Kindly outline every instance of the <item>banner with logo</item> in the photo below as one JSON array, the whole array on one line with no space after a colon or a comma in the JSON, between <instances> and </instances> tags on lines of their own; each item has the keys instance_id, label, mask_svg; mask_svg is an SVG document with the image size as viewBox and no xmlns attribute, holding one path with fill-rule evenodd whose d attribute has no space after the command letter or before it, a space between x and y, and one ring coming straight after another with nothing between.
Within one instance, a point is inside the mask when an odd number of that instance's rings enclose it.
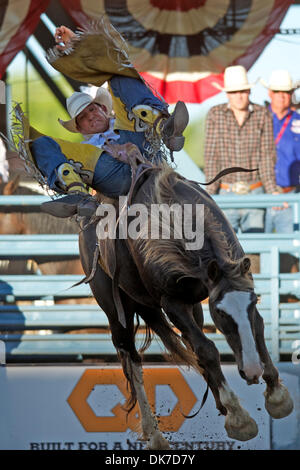
<instances>
[{"instance_id":1,"label":"banner with logo","mask_svg":"<svg viewBox=\"0 0 300 470\"><path fill-rule=\"evenodd\" d=\"M127 416L123 406L128 393L126 383L121 368L115 365L102 367L25 365L19 366L9 365L0 369L0 388L1 392L0 411L0 450L7 450L127 450L141 450L145 448L145 442L139 440L136 431L138 420L138 407ZM240 399L242 405L257 422L259 433L257 437L247 442L240 442L228 438L224 428L224 416L220 416L210 391L206 403L194 418L186 418L199 410L206 388L206 384L201 376L188 369L166 366L145 366L144 371L145 386L148 398L158 417L160 429L169 441L173 450L187 451L210 450L270 449L270 419L264 408L263 384L249 387L240 377L235 366L225 365L223 369L228 382Z\"/></svg>"}]
</instances>

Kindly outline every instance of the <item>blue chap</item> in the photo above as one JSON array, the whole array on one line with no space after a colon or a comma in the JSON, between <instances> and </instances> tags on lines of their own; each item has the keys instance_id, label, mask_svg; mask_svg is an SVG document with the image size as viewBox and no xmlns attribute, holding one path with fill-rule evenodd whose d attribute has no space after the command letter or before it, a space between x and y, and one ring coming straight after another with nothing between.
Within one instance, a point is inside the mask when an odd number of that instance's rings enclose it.
<instances>
[{"instance_id":1,"label":"blue chap","mask_svg":"<svg viewBox=\"0 0 300 470\"><path fill-rule=\"evenodd\" d=\"M98 160L95 167L95 171L92 184L93 188L108 196L113 197L127 193L130 187L131 181L131 169L126 163L120 162L104 151ZM167 111L167 104L155 96L142 80L119 76L114 76L110 81L112 91L122 102L128 111L138 104L142 104L150 106L161 111ZM32 144L32 152L37 165L41 172L47 179L49 187L55 191L62 192L56 185L57 175L57 168L63 163L67 163L68 160L61 150L60 146L51 138L46 135L35 140ZM145 135L144 131L140 131L118 130L119 135L118 144L124 144L129 142L137 145L143 155L147 158L147 146L149 145L145 140ZM158 161L161 157L159 152L157 156Z\"/></svg>"},{"instance_id":2,"label":"blue chap","mask_svg":"<svg viewBox=\"0 0 300 470\"><path fill-rule=\"evenodd\" d=\"M93 188L110 197L115 197L121 194L126 194L130 188L131 180L131 169L126 163L120 162L104 151L96 163L92 186ZM56 141L49 137L44 136L35 140L32 144L31 149L38 167L43 175L47 178L47 181L50 188L58 192L63 192L56 186L57 176L57 169L61 164L70 162L62 152L60 147Z\"/></svg>"}]
</instances>

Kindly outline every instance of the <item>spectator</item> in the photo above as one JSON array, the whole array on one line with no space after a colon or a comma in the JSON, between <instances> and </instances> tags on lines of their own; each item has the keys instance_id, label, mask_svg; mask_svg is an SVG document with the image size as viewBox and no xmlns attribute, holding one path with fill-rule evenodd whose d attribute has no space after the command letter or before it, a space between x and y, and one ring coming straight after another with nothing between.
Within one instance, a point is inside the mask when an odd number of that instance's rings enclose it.
<instances>
[{"instance_id":1,"label":"spectator","mask_svg":"<svg viewBox=\"0 0 300 470\"><path fill-rule=\"evenodd\" d=\"M273 124L274 136L277 153L277 159L275 167L276 182L283 193L293 193L299 185L300 171L300 116L296 111L292 109L292 95L295 88L288 70L274 70L271 74L268 85L261 79L262 84L268 88L268 93L271 101L269 108L273 117ZM266 232L289 233L293 232L293 213L292 208L285 202L282 207L267 208L265 230Z\"/></svg>"},{"instance_id":2,"label":"spectator","mask_svg":"<svg viewBox=\"0 0 300 470\"><path fill-rule=\"evenodd\" d=\"M269 110L264 107L250 102L250 90L254 84L249 84L246 71L243 66L231 66L225 69L224 78L224 89L217 84L214 85L227 93L228 103L215 106L208 112L206 123L206 137L204 157L205 161L205 172L207 181L213 178L220 171L229 167L236 166L248 169L257 169L257 172L235 173L228 175L207 187L210 194L236 195L270 193L278 191L275 180L274 169L276 158L276 152L273 138L272 119ZM228 209L224 211L236 232L240 227L243 232L264 232L264 209Z\"/></svg>"}]
</instances>

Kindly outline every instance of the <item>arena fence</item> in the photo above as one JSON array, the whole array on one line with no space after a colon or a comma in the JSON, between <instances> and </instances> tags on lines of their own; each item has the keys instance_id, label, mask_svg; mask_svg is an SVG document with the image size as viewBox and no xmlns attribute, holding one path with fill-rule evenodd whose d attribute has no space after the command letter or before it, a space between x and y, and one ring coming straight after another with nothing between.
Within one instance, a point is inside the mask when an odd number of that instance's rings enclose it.
<instances>
[{"instance_id":1,"label":"arena fence","mask_svg":"<svg viewBox=\"0 0 300 470\"><path fill-rule=\"evenodd\" d=\"M2 274L0 282L0 342L5 346L7 362L38 361L80 360L93 357L108 359L116 355L112 344L106 316L96 304L91 303L92 295L89 286L85 284L70 288L73 284L80 280L81 276L68 274L60 275L43 275L37 269L35 274ZM260 272L254 275L256 291L259 296L259 310L265 320L265 336L267 345L274 361L291 360L293 354L300 346L300 272L281 272L280 267L281 254L287 254L299 261L300 252L299 211L299 194L273 196L268 195L231 197L232 196L216 196L216 200L222 208L271 207L286 201L292 204L294 209L294 232L290 234L263 234L259 233L239 234L239 238L244 250L248 254L254 254L259 258ZM48 235L0 235L0 260L4 261L29 260L43 258L49 260L75 259L79 256L77 235ZM49 199L44 196L0 196L0 212L38 211L40 203ZM204 303L205 327L208 337L214 341L223 359L229 357L231 352L222 334L214 329L209 313L207 303ZM145 358L162 357L164 350L158 339L154 338L150 347L144 354ZM64 299L80 299L83 303L71 305L56 303ZM144 335L142 330L137 336L138 343L142 342Z\"/></svg>"}]
</instances>

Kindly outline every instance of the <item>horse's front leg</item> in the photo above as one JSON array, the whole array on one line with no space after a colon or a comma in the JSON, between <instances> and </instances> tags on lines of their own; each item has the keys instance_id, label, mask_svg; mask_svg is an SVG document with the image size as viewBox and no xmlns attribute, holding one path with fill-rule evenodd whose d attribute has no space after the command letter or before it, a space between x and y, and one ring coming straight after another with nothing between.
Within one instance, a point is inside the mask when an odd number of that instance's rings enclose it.
<instances>
[{"instance_id":1,"label":"horse's front leg","mask_svg":"<svg viewBox=\"0 0 300 470\"><path fill-rule=\"evenodd\" d=\"M193 305L193 317L197 325L200 329L202 331L203 331L204 319L203 311L201 303L200 302L198 303ZM189 338L184 335L186 334L182 333L181 338L187 348L193 350L192 344L189 342Z\"/></svg>"},{"instance_id":2,"label":"horse's front leg","mask_svg":"<svg viewBox=\"0 0 300 470\"><path fill-rule=\"evenodd\" d=\"M182 303L176 299L176 301L165 296L162 300L162 307L174 325L179 329L190 344L197 357L199 366L204 371L203 375L214 396L217 409L225 416L225 428L229 437L238 440L245 441L253 438L257 435L258 431L256 423L250 416L247 411L242 408L239 402L238 398L230 388L223 374L221 369L219 353L213 342L205 336L197 324L194 317L193 306Z\"/></svg>"},{"instance_id":3,"label":"horse's front leg","mask_svg":"<svg viewBox=\"0 0 300 470\"><path fill-rule=\"evenodd\" d=\"M266 383L267 387L264 393L265 399L265 407L272 418L279 419L287 416L293 411L293 402L287 389L281 382L277 368L274 365L271 359L265 343L264 334L264 322L258 311L256 309L255 332L257 349L261 360L264 366L264 372L262 376Z\"/></svg>"}]
</instances>

